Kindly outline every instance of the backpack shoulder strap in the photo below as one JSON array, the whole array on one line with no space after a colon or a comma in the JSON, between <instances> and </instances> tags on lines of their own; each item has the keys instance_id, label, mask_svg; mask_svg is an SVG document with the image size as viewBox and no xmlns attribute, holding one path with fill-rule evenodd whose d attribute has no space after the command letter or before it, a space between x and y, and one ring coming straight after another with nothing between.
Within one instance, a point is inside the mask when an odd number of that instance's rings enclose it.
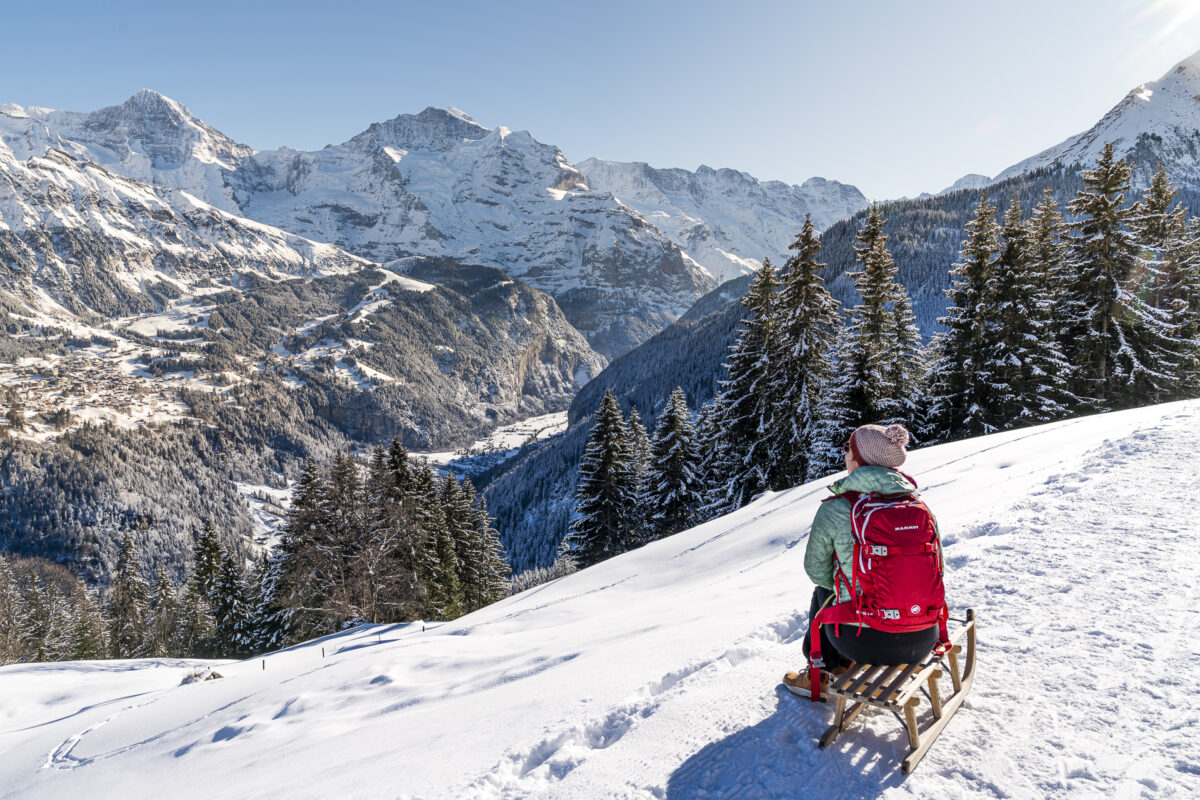
<instances>
[{"instance_id":1,"label":"backpack shoulder strap","mask_svg":"<svg viewBox=\"0 0 1200 800\"><path fill-rule=\"evenodd\" d=\"M845 500L853 507L854 503L858 500L862 493L852 490L847 490L847 491L829 496L822 499L822 503L835 501L838 500Z\"/></svg>"}]
</instances>

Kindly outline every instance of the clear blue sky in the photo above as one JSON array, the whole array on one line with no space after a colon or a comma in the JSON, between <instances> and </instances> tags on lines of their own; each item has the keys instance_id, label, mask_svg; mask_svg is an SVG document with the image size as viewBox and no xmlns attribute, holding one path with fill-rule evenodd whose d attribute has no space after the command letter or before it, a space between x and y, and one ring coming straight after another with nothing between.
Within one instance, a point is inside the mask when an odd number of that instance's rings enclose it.
<instances>
[{"instance_id":1,"label":"clear blue sky","mask_svg":"<svg viewBox=\"0 0 1200 800\"><path fill-rule=\"evenodd\" d=\"M569 159L640 160L661 167L735 167L761 178L799 182L815 174L850 183L877 200L941 189L969 171L991 174L1088 127L1138 83L1154 80L1200 47L1200 0L929 0L806 0L545 2L538 0L431 2L129 2L69 4L7 0L2 13L4 69L0 71L0 101L85 111L120 102L143 86L168 94L232 138L259 148L315 148L344 141L373 122L432 106L458 106L486 125L530 130L537 139L560 146Z\"/></svg>"}]
</instances>

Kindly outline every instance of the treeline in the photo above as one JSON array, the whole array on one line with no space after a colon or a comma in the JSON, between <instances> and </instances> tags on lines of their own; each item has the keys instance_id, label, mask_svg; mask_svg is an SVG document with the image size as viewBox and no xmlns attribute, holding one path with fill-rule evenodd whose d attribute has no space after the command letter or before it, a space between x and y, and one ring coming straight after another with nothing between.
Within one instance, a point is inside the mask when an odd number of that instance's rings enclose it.
<instances>
[{"instance_id":1,"label":"treeline","mask_svg":"<svg viewBox=\"0 0 1200 800\"><path fill-rule=\"evenodd\" d=\"M763 491L784 489L840 469L844 439L862 423L905 424L921 444L943 442L1085 414L1196 396L1200 391L1200 221L1189 217L1161 166L1141 199L1127 205L1131 169L1108 145L1093 169L1082 172L1082 185L1064 217L1048 190L1026 218L1015 195L1001 221L984 194L951 272L950 307L938 323L944 328L924 346L906 289L900 284L879 208L871 207L853 245L859 270L850 273L861 301L845 313L821 280L820 243L807 219L781 275L767 259L743 301L748 313L728 357L718 395L699 409L693 428L682 390L676 389L656 430L649 462L643 455L635 408L625 420L614 396L607 392L595 415L576 490L576 517L565 542L583 566L742 506Z\"/></svg>"},{"instance_id":2,"label":"treeline","mask_svg":"<svg viewBox=\"0 0 1200 800\"><path fill-rule=\"evenodd\" d=\"M485 504L468 480L436 476L428 464L411 462L398 439L387 449L377 446L365 470L348 454L339 454L325 471L308 461L293 492L286 523L274 550L247 569L243 555L224 545L215 527L207 521L196 535L185 582L178 586L162 568L148 582L133 535L127 531L103 602L63 567L41 559L0 558L0 663L65 659L157 657L242 658L341 630L358 622L384 623L423 619L451 619L502 598L510 592L510 572Z\"/></svg>"}]
</instances>

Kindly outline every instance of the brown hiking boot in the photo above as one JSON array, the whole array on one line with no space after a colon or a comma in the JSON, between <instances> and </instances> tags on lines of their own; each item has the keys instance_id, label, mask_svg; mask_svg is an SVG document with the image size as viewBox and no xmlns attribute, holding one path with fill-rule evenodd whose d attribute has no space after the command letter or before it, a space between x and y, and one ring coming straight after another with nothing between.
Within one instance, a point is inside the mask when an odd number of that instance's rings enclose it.
<instances>
[{"instance_id":1,"label":"brown hiking boot","mask_svg":"<svg viewBox=\"0 0 1200 800\"><path fill-rule=\"evenodd\" d=\"M796 694L811 694L811 687L810 674L807 669L802 672L789 672L785 674L784 681L789 690ZM821 694L823 695L828 682L828 674L822 671L821 676Z\"/></svg>"}]
</instances>

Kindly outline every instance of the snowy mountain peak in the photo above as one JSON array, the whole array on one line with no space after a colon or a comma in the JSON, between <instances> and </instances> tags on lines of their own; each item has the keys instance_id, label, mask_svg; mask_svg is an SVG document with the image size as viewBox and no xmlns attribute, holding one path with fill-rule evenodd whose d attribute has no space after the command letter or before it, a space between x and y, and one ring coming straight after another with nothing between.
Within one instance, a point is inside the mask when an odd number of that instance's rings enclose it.
<instances>
[{"instance_id":1,"label":"snowy mountain peak","mask_svg":"<svg viewBox=\"0 0 1200 800\"><path fill-rule=\"evenodd\" d=\"M1118 156L1127 157L1134 163L1134 186L1146 186L1160 159L1175 182L1194 183L1200 180L1200 160L1196 155L1200 139L1200 53L1196 53L1177 64L1158 80L1135 87L1090 129L1009 168L995 178L994 182L1055 164L1070 167L1076 164L1091 165L1106 143L1112 141Z\"/></svg>"},{"instance_id":2,"label":"snowy mountain peak","mask_svg":"<svg viewBox=\"0 0 1200 800\"><path fill-rule=\"evenodd\" d=\"M492 131L457 108L442 108L428 107L417 115L401 114L390 120L371 124L366 131L352 138L347 144L352 147L367 144L397 148L409 151L426 151L445 152L466 141L482 139Z\"/></svg>"},{"instance_id":3,"label":"snowy mountain peak","mask_svg":"<svg viewBox=\"0 0 1200 800\"><path fill-rule=\"evenodd\" d=\"M175 125L180 125L199 121L182 104L156 91L147 88L143 88L130 97L118 107L151 119L170 119Z\"/></svg>"}]
</instances>

